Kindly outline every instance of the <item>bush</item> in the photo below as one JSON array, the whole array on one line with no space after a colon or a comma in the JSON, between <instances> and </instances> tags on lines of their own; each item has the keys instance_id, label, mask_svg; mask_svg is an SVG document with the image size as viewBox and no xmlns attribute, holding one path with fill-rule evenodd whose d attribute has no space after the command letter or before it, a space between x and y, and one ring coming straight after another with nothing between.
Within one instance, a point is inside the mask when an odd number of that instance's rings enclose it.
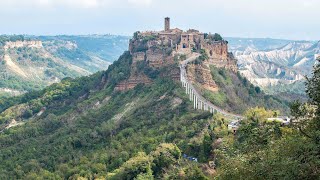
<instances>
[{"instance_id":1,"label":"bush","mask_svg":"<svg viewBox=\"0 0 320 180\"><path fill-rule=\"evenodd\" d=\"M22 118L27 119L31 117L32 117L33 113L30 109L29 109L25 110L25 111L22 116Z\"/></svg>"}]
</instances>

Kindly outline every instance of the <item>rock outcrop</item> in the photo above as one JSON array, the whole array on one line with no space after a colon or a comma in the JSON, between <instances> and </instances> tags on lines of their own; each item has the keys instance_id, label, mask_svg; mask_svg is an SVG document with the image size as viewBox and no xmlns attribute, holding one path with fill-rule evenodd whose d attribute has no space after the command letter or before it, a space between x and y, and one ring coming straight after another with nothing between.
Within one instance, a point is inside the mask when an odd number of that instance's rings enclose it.
<instances>
[{"instance_id":1,"label":"rock outcrop","mask_svg":"<svg viewBox=\"0 0 320 180\"><path fill-rule=\"evenodd\" d=\"M146 62L143 64L149 68L160 70L165 67L171 67L169 71L168 68L165 73L160 73L161 76L169 77L175 80L179 80L179 70L178 65L180 60L182 59L176 58L182 55L187 57L193 53L191 52L203 52L203 49L208 57L203 63L207 65L195 65L190 69L190 73L196 73L193 75L194 80L205 86L208 89L216 91L217 87L211 76L209 66L212 65L237 71L237 62L231 53L228 52L228 42L223 40L221 37L217 39L210 34L201 33L197 30L191 29L185 32L177 28L171 29L166 28L164 31L158 31L136 32L130 41L129 46L129 50L133 61L131 69L131 77L125 81L121 82L116 86L116 90L125 90L130 89L140 83L148 84L152 80L147 78L143 72L139 72L137 67L137 62Z\"/></svg>"},{"instance_id":2,"label":"rock outcrop","mask_svg":"<svg viewBox=\"0 0 320 180\"><path fill-rule=\"evenodd\" d=\"M198 83L204 87L206 89L212 91L216 91L218 90L218 86L216 84L213 79L209 68L208 65L202 64L189 64L187 68L187 75L189 80L193 83Z\"/></svg>"},{"instance_id":3,"label":"rock outcrop","mask_svg":"<svg viewBox=\"0 0 320 180\"><path fill-rule=\"evenodd\" d=\"M42 48L43 46L41 41L38 41L35 40L31 41L16 41L14 42L10 41L5 43L4 48L5 50L10 49L22 47L37 48Z\"/></svg>"},{"instance_id":4,"label":"rock outcrop","mask_svg":"<svg viewBox=\"0 0 320 180\"><path fill-rule=\"evenodd\" d=\"M139 84L149 84L152 82L143 72L139 72L137 64L140 62L143 62L145 59L145 53L143 52L136 52L132 54L132 63L130 71L130 77L127 79L123 81L122 81L116 85L115 90L122 91L128 90L133 88Z\"/></svg>"},{"instance_id":5,"label":"rock outcrop","mask_svg":"<svg viewBox=\"0 0 320 180\"><path fill-rule=\"evenodd\" d=\"M127 90L132 89L139 84L150 84L151 82L151 81L146 75L142 74L138 74L136 75L131 75L130 78L124 81L123 81L116 85L115 90L122 91L123 91Z\"/></svg>"},{"instance_id":6,"label":"rock outcrop","mask_svg":"<svg viewBox=\"0 0 320 180\"><path fill-rule=\"evenodd\" d=\"M297 41L262 39L242 39L238 40L234 39L230 48L234 53L238 60L239 72L249 80L253 84L267 89L277 85L288 85L293 84L298 81L304 81L304 76L308 75L312 72L312 68L316 61L317 54L320 54L320 42ZM245 41L249 41L251 43L242 45ZM269 47L265 49L261 47Z\"/></svg>"}]
</instances>

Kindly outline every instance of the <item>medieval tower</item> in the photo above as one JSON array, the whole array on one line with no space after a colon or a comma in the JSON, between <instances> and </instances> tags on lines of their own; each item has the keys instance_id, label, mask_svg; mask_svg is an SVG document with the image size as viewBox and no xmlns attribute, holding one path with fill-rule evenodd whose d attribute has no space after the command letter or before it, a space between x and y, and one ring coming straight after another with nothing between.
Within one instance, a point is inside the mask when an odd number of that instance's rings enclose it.
<instances>
[{"instance_id":1,"label":"medieval tower","mask_svg":"<svg viewBox=\"0 0 320 180\"><path fill-rule=\"evenodd\" d=\"M170 19L171 18L167 17L165 19L165 31L169 31L170 29Z\"/></svg>"}]
</instances>

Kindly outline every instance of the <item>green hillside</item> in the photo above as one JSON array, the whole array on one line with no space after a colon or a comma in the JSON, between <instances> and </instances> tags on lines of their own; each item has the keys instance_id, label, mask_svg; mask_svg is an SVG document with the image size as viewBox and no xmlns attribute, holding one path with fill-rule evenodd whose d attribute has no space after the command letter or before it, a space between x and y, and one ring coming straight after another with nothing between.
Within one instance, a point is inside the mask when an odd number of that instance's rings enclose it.
<instances>
[{"instance_id":1,"label":"green hillside","mask_svg":"<svg viewBox=\"0 0 320 180\"><path fill-rule=\"evenodd\" d=\"M194 148L201 149L201 144L188 145L193 138L201 138L201 133L205 128L210 114L193 111L183 90L175 83L170 80L160 79L150 87L139 86L133 90L123 93L115 93L111 91L111 87L92 93L86 94L99 86L100 74L94 76L75 80L66 80L56 86L67 88L62 90L69 93L59 93L59 88L54 85L45 89L45 93L32 100L28 101L27 106L35 107L30 102L39 100L44 101L48 100L44 96L52 94L52 100L48 103L46 112L39 117L26 117L24 126L12 128L3 132L0 139L1 149L1 171L2 178L14 177L19 178L27 176L31 178L36 175L40 177L65 178L82 176L87 177L96 177L105 176L114 171L131 157L138 156L140 151L148 154L153 151L162 143L173 143L196 157L205 155L195 153ZM152 168L153 172L159 171L154 175L163 176L160 165ZM182 161L181 154L175 156L174 161ZM83 88L84 83L89 81L95 82L91 86L86 83ZM84 94L87 98L81 98Z\"/></svg>"},{"instance_id":2,"label":"green hillside","mask_svg":"<svg viewBox=\"0 0 320 180\"><path fill-rule=\"evenodd\" d=\"M218 114L212 115L205 111L194 110L184 90L179 83L166 78L156 77L151 85L140 84L131 90L123 92L113 91L114 85L124 79L129 77L128 70L132 62L130 54L126 51L107 71L96 73L90 76L73 79L67 78L40 91L29 93L22 96L11 98L0 99L0 179L164 179L211 179L216 176L225 179L272 179L301 177L303 179L313 179L319 176L319 127L319 123L313 119L297 125L293 124L287 127L282 127L277 123L266 123L266 118L271 116L275 113L260 107L247 110L240 128L236 135L228 131L227 126L230 120ZM311 98L319 85L318 79L314 79L310 93ZM309 115L301 107L301 112L296 110L294 116ZM306 136L299 131L300 124L308 132ZM4 129L16 119L15 127ZM209 161L214 162L216 169L208 165ZM197 161L185 158L185 156L197 158ZM318 105L318 98L311 103ZM301 170L293 172L297 167ZM315 118L319 117L317 112Z\"/></svg>"},{"instance_id":3,"label":"green hillside","mask_svg":"<svg viewBox=\"0 0 320 180\"><path fill-rule=\"evenodd\" d=\"M253 107L264 107L268 109L275 110L279 110L281 114L290 114L289 106L290 102L294 99L285 99L281 97L277 97L265 94L260 88L252 84L245 78L238 73L222 68L218 68L211 65L210 69L213 79L217 84L219 88L219 92L213 92L203 89L202 90L204 97L220 107L229 111L238 113L243 114L248 108Z\"/></svg>"},{"instance_id":4,"label":"green hillside","mask_svg":"<svg viewBox=\"0 0 320 180\"><path fill-rule=\"evenodd\" d=\"M35 90L40 90L49 85L57 82L66 77L71 77L73 78L91 74L102 70L106 70L110 64L120 56L124 50L128 49L128 37L123 36L103 35L73 36L24 36L22 35L14 36L0 35L0 96L7 97L21 94ZM31 42L34 41L41 42L41 45L35 46L21 45L21 44L15 47L6 47L6 43L25 42Z\"/></svg>"}]
</instances>

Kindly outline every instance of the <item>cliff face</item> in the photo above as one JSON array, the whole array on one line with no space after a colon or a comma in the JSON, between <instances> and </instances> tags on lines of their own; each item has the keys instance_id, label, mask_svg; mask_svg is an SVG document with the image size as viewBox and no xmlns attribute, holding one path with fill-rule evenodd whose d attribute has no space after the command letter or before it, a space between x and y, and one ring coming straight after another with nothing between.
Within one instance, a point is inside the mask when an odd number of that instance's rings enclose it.
<instances>
[{"instance_id":1,"label":"cliff face","mask_svg":"<svg viewBox=\"0 0 320 180\"><path fill-rule=\"evenodd\" d=\"M134 88L136 85L141 84L150 84L151 82L150 78L145 75L144 72L139 71L138 66L138 64L145 61L145 53L143 52L136 52L132 54L132 62L130 72L130 77L127 79L121 82L116 85L115 90L122 91L128 90Z\"/></svg>"},{"instance_id":2,"label":"cliff face","mask_svg":"<svg viewBox=\"0 0 320 180\"><path fill-rule=\"evenodd\" d=\"M226 41L216 41L218 42L204 43L202 45L202 50L203 48L208 56L208 61L207 59L208 64L216 66L216 67L229 69L235 72L237 71L237 61L234 57L233 54L228 52L228 42Z\"/></svg>"},{"instance_id":3,"label":"cliff face","mask_svg":"<svg viewBox=\"0 0 320 180\"><path fill-rule=\"evenodd\" d=\"M194 83L198 83L203 87L208 90L213 91L217 91L218 89L218 87L214 81L211 74L208 64L192 64L187 67L187 75L189 80Z\"/></svg>"}]
</instances>

